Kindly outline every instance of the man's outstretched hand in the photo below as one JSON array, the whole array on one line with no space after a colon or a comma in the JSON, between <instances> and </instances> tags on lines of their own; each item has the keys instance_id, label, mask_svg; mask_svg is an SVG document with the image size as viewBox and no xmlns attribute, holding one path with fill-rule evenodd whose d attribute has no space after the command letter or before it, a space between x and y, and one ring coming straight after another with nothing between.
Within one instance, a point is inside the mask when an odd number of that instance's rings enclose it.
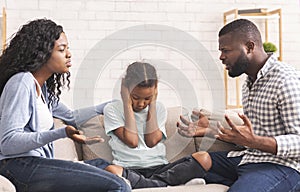
<instances>
[{"instance_id":1,"label":"man's outstretched hand","mask_svg":"<svg viewBox=\"0 0 300 192\"><path fill-rule=\"evenodd\" d=\"M185 137L203 136L205 135L214 136L217 132L217 130L212 128L209 128L209 120L207 116L203 113L201 111L196 111L195 109L192 113L192 119L194 119L193 123L182 116L180 116L181 123L177 121L178 133L181 135ZM194 118L197 117L199 118Z\"/></svg>"}]
</instances>

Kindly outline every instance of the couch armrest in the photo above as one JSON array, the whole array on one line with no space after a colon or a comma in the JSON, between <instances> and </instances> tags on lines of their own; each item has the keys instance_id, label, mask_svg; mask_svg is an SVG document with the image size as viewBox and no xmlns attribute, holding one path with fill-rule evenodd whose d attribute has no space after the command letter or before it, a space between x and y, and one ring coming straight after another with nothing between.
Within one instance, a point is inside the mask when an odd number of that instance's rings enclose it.
<instances>
[{"instance_id":1,"label":"couch armrest","mask_svg":"<svg viewBox=\"0 0 300 192\"><path fill-rule=\"evenodd\" d=\"M195 137L195 146L197 151L206 151L210 152L221 151L235 151L242 150L243 148L231 143L225 142L214 138L206 137Z\"/></svg>"},{"instance_id":2,"label":"couch armrest","mask_svg":"<svg viewBox=\"0 0 300 192\"><path fill-rule=\"evenodd\" d=\"M9 180L4 177L0 175L0 191L3 192L16 192L16 190L14 186Z\"/></svg>"}]
</instances>

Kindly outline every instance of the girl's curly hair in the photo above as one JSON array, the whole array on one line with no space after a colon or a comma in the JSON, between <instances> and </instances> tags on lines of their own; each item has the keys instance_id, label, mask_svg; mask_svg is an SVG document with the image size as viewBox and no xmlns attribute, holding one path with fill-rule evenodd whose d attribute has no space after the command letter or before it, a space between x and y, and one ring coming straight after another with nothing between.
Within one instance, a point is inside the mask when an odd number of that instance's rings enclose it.
<instances>
[{"instance_id":1,"label":"girl's curly hair","mask_svg":"<svg viewBox=\"0 0 300 192\"><path fill-rule=\"evenodd\" d=\"M55 41L58 40L63 30L62 26L58 25L54 22L50 20L46 19L36 19L24 25L12 36L10 41L6 49L4 49L2 54L0 57L0 74L2 74L0 77L0 96L2 93L5 85L8 80L15 74L19 72L34 72L41 68L50 58L54 47ZM67 81L67 86L69 89L70 79L69 81L70 74L69 72L64 74L55 73L47 80L46 84L48 92L49 106L55 101L59 102L59 96L61 93L61 89Z\"/></svg>"}]
</instances>

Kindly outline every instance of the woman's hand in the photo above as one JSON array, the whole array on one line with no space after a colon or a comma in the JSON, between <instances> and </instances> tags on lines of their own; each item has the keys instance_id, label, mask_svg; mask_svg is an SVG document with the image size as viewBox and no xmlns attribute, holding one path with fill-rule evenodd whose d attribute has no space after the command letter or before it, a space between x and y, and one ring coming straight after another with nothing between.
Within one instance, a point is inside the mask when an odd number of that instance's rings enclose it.
<instances>
[{"instance_id":1,"label":"woman's hand","mask_svg":"<svg viewBox=\"0 0 300 192\"><path fill-rule=\"evenodd\" d=\"M83 135L83 132L78 130L72 126L68 125L67 125L65 129L67 136L72 139L72 140L82 144L92 144L102 142L104 142L104 139L99 136L89 137L85 137L87 136Z\"/></svg>"}]
</instances>

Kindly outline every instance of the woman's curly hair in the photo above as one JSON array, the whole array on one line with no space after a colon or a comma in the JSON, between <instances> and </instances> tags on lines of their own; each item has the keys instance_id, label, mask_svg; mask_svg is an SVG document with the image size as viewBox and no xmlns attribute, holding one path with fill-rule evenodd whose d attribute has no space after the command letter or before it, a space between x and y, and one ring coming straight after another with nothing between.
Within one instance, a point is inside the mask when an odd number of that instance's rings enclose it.
<instances>
[{"instance_id":1,"label":"woman's curly hair","mask_svg":"<svg viewBox=\"0 0 300 192\"><path fill-rule=\"evenodd\" d=\"M0 74L2 74L0 77L0 96L2 93L5 85L9 78L19 72L34 72L41 68L50 58L54 47L55 41L58 40L63 30L62 26L58 25L54 22L50 20L46 19L36 19L24 25L12 36L10 41L0 57ZM47 104L51 105L55 101L59 102L59 96L61 93L61 89L67 81L67 86L69 89L70 79L69 81L70 74L69 72L64 74L55 73L47 80L46 84L49 95L48 94L49 103Z\"/></svg>"}]
</instances>

